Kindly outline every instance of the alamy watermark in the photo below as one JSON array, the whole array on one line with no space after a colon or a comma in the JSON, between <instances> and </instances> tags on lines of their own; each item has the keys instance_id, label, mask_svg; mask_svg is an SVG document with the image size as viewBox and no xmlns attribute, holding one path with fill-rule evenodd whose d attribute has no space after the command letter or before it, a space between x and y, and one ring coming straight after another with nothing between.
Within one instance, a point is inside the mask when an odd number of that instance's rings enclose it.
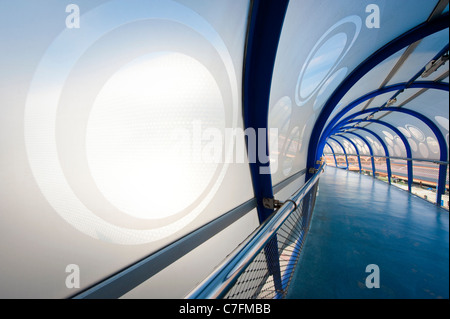
<instances>
[{"instance_id":1,"label":"alamy watermark","mask_svg":"<svg viewBox=\"0 0 450 319\"><path fill-rule=\"evenodd\" d=\"M278 169L278 157L279 153L278 146L278 128L257 128L259 129L249 128L245 129L239 128L226 128L223 130L213 127L203 127L201 120L194 120L190 128L179 128L173 129L171 133L172 151L173 154L177 154L189 163L218 164L226 163L231 164L259 163L267 166L270 162L270 168L265 166L260 168L260 174L274 174Z\"/></svg>"},{"instance_id":2,"label":"alamy watermark","mask_svg":"<svg viewBox=\"0 0 450 319\"><path fill-rule=\"evenodd\" d=\"M80 269L78 265L74 264L70 264L66 266L65 271L68 274L65 281L65 284L68 289L79 289L80 287Z\"/></svg>"},{"instance_id":3,"label":"alamy watermark","mask_svg":"<svg viewBox=\"0 0 450 319\"><path fill-rule=\"evenodd\" d=\"M66 26L67 28L72 29L76 29L80 28L80 9L78 5L74 4L70 4L66 6L66 13L69 13L65 20Z\"/></svg>"},{"instance_id":4,"label":"alamy watermark","mask_svg":"<svg viewBox=\"0 0 450 319\"><path fill-rule=\"evenodd\" d=\"M369 4L366 8L366 13L370 13L369 14L366 19L366 27L370 29L379 29L381 26L381 15L379 6L375 4Z\"/></svg>"},{"instance_id":5,"label":"alamy watermark","mask_svg":"<svg viewBox=\"0 0 450 319\"><path fill-rule=\"evenodd\" d=\"M366 273L370 273L370 274L366 279L366 286L368 289L379 288L380 288L380 269L378 265L374 264L371 264L366 267Z\"/></svg>"},{"instance_id":6,"label":"alamy watermark","mask_svg":"<svg viewBox=\"0 0 450 319\"><path fill-rule=\"evenodd\" d=\"M374 4L369 4L366 8L365 12L369 14L366 19L366 27L370 29L374 28L379 29L381 26L381 18L380 9L378 5ZM68 4L65 11L69 14L66 18L66 27L70 29L76 29L80 28L80 7L76 4Z\"/></svg>"}]
</instances>

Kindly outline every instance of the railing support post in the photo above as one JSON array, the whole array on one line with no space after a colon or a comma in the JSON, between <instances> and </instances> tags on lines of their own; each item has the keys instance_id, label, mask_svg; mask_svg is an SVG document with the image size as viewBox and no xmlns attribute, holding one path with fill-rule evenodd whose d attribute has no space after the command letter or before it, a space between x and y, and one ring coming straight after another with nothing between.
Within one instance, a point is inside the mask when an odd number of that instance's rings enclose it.
<instances>
[{"instance_id":1,"label":"railing support post","mask_svg":"<svg viewBox=\"0 0 450 319\"><path fill-rule=\"evenodd\" d=\"M440 164L439 167L439 175L437 189L436 203L438 206L442 206L442 195L445 194L446 185L447 171L447 165L443 164Z\"/></svg>"}]
</instances>

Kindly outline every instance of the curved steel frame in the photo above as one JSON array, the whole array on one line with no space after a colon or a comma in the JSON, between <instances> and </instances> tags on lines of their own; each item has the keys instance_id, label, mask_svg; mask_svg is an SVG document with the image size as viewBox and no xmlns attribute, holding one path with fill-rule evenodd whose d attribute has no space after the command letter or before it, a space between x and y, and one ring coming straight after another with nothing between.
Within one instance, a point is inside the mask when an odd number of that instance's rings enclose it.
<instances>
[{"instance_id":1,"label":"curved steel frame","mask_svg":"<svg viewBox=\"0 0 450 319\"><path fill-rule=\"evenodd\" d=\"M332 146L328 143L325 144L328 145L330 148L333 154L334 159L336 167L338 167L338 165L336 155L334 150Z\"/></svg>"},{"instance_id":2,"label":"curved steel frame","mask_svg":"<svg viewBox=\"0 0 450 319\"><path fill-rule=\"evenodd\" d=\"M270 91L274 66L281 34L289 0L253 0L252 5L245 57L243 87L243 116L245 129L253 128L256 133L257 142L254 148L247 145L247 152L256 159L256 163L249 163L255 197L257 201L257 210L260 224L264 223L273 213L274 209L265 207L264 199L273 199L273 186L271 177L268 136L268 122ZM282 283L276 237L271 243L265 247L267 262L277 290L282 290ZM265 142L262 150L261 140ZM253 150L257 154L250 154Z\"/></svg>"},{"instance_id":3,"label":"curved steel frame","mask_svg":"<svg viewBox=\"0 0 450 319\"><path fill-rule=\"evenodd\" d=\"M339 144L339 145L342 149L344 153L346 161L346 165L347 165L346 169L348 170L349 168L348 155L344 147L339 141L332 137L329 138L335 141L335 142Z\"/></svg>"},{"instance_id":4,"label":"curved steel frame","mask_svg":"<svg viewBox=\"0 0 450 319\"><path fill-rule=\"evenodd\" d=\"M336 135L348 141L354 148L356 152L358 159L359 170L361 173L362 169L362 165L360 157L360 153L357 146L356 145L351 139L343 135Z\"/></svg>"},{"instance_id":5,"label":"curved steel frame","mask_svg":"<svg viewBox=\"0 0 450 319\"><path fill-rule=\"evenodd\" d=\"M376 168L375 164L373 148L372 147L365 138L358 134L354 132L347 132L347 134L350 134L355 136L359 138L368 146L370 153L371 160L372 166L373 177L375 177L376 173Z\"/></svg>"},{"instance_id":6,"label":"curved steel frame","mask_svg":"<svg viewBox=\"0 0 450 319\"><path fill-rule=\"evenodd\" d=\"M273 198L273 188L270 170L270 161L267 153L268 147L268 139L267 135L270 91L273 72L279 40L289 2L289 0L253 0L251 17L248 34L245 60L243 90L243 112L245 129L252 128L256 131L256 140L260 141L262 137L266 141L264 150L259 149L260 145L256 144L256 154L252 154L256 160L256 163L250 163L250 167L254 192L258 202L257 206L260 223L264 222L273 212L273 210L265 208L263 202L263 198ZM260 154L267 154L266 160L261 158ZM254 151L248 148L249 152Z\"/></svg>"},{"instance_id":7,"label":"curved steel frame","mask_svg":"<svg viewBox=\"0 0 450 319\"><path fill-rule=\"evenodd\" d=\"M349 121L345 123L340 122L344 125L345 124L352 123L369 122L379 124L385 126L393 131L394 131L395 134L399 136L403 143L405 147L407 155L407 158L411 159L412 157L412 151L409 143L408 142L406 137L397 128L390 124L382 121L376 120L372 120L364 119L366 120L358 121ZM407 163L408 169L408 191L410 192L412 191L413 175L413 165L412 161L409 160ZM335 129L337 130L340 128L336 127Z\"/></svg>"},{"instance_id":8,"label":"curved steel frame","mask_svg":"<svg viewBox=\"0 0 450 319\"><path fill-rule=\"evenodd\" d=\"M388 181L390 185L392 181L392 179L391 181L392 175L391 165L390 158L390 153L387 146L381 137L373 131L363 127L364 128L359 128L364 131L365 131L373 136L379 141L382 146L386 156L386 163L387 167Z\"/></svg>"},{"instance_id":9,"label":"curved steel frame","mask_svg":"<svg viewBox=\"0 0 450 319\"><path fill-rule=\"evenodd\" d=\"M391 180L392 174L390 159L390 154L388 148L383 140L379 135L372 131L364 127L362 127L358 129L364 131L374 136L378 141L379 141L382 146L386 156L386 162L387 168L388 180L389 184L391 184ZM345 138L344 134L340 136L343 138Z\"/></svg>"},{"instance_id":10,"label":"curved steel frame","mask_svg":"<svg viewBox=\"0 0 450 319\"><path fill-rule=\"evenodd\" d=\"M415 111L409 109L401 108L390 107L383 109L383 111L398 112L404 113L414 117L418 119L428 126L434 134L438 142L440 149L440 161L443 162L447 161L448 157L448 147L445 138L442 133L438 126L432 121L428 118L422 114ZM442 195L445 194L446 180L447 172L447 168L445 164L440 164L439 169L439 173L437 191L437 205L440 206L441 204ZM335 126L339 126L341 122L343 125L350 122L349 120L355 116L359 116L365 114L371 113L379 109L369 109L350 115ZM399 137L404 136L400 132ZM413 158L410 155L409 158ZM409 143L406 144L409 146Z\"/></svg>"},{"instance_id":11,"label":"curved steel frame","mask_svg":"<svg viewBox=\"0 0 450 319\"><path fill-rule=\"evenodd\" d=\"M307 168L317 168L316 162L321 153L319 147L319 142L324 128L333 111L343 97L358 81L372 69L386 59L402 49L428 36L440 31L448 28L448 20L449 14L447 12L439 17L431 21L427 21L405 33L380 49L362 63L345 79L328 100L323 109L313 129L308 149L307 164ZM311 178L312 174L308 172L306 179ZM325 138L330 135L325 134Z\"/></svg>"},{"instance_id":12,"label":"curved steel frame","mask_svg":"<svg viewBox=\"0 0 450 319\"><path fill-rule=\"evenodd\" d=\"M323 149L322 145L325 139L332 134L332 130L343 116L362 103L375 97L389 92L396 91L404 89L407 83L401 83L373 91L355 100L348 105L342 110L333 117L333 118L325 128L320 139L318 143L318 152L321 153ZM440 90L449 92L449 84L445 83L427 82L417 82L410 85L407 89L423 88ZM361 114L356 113L349 115L353 118L360 115L367 113L374 113L380 111L392 110L394 108L388 108L381 106L381 107L369 109L372 111L370 112L365 112Z\"/></svg>"}]
</instances>

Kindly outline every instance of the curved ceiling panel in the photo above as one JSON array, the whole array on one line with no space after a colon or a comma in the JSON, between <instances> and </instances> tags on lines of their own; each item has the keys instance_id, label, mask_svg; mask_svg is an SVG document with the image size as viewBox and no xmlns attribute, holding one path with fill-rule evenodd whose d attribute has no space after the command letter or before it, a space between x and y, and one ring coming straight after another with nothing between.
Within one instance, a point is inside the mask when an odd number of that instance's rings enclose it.
<instances>
[{"instance_id":1,"label":"curved ceiling panel","mask_svg":"<svg viewBox=\"0 0 450 319\"><path fill-rule=\"evenodd\" d=\"M328 134L337 130L337 126L342 126L360 133L360 128L367 128L384 139L391 156L403 157L407 155L407 148L411 148L413 159L432 160L438 161L442 159L442 154L447 154L448 161L448 127L449 111L448 76L449 72L448 53L448 28L432 34L390 56L367 73L345 93L328 119L324 131ZM414 111L433 122L441 133L437 134L424 120L410 114L396 112L396 108ZM438 6L429 11L428 21L436 20L443 11L442 1ZM403 138L388 128L381 129L379 124L372 123L373 120L378 120L393 126L399 133L404 134ZM406 149L402 140L404 139L409 142ZM443 136L446 143L442 145L442 139L439 134Z\"/></svg>"}]
</instances>

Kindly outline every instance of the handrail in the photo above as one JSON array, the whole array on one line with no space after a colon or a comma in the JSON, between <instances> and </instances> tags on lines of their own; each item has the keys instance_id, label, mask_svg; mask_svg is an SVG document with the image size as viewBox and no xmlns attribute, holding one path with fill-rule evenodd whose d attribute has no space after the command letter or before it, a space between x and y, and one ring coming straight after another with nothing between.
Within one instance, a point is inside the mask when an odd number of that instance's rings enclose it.
<instances>
[{"instance_id":1,"label":"handrail","mask_svg":"<svg viewBox=\"0 0 450 319\"><path fill-rule=\"evenodd\" d=\"M294 201L298 205L318 181L320 176L324 170L326 164L324 162L314 176L299 190L289 199L293 201L288 201L265 222L259 227L242 243L202 282L187 295L184 299L215 299L222 298L227 292L233 283L237 281L238 277L242 273L255 257L260 252L295 209Z\"/></svg>"},{"instance_id":2,"label":"handrail","mask_svg":"<svg viewBox=\"0 0 450 319\"><path fill-rule=\"evenodd\" d=\"M395 160L403 160L408 161L423 162L432 163L440 165L450 165L450 162L430 159L410 158L405 157L391 156L374 155L374 156L369 155L365 155L351 154L347 153L347 155L348 156L352 156L374 158L390 159ZM333 155L340 156L345 156L346 154L342 153L336 153ZM331 156L334 154L332 153L324 153L324 156Z\"/></svg>"}]
</instances>

